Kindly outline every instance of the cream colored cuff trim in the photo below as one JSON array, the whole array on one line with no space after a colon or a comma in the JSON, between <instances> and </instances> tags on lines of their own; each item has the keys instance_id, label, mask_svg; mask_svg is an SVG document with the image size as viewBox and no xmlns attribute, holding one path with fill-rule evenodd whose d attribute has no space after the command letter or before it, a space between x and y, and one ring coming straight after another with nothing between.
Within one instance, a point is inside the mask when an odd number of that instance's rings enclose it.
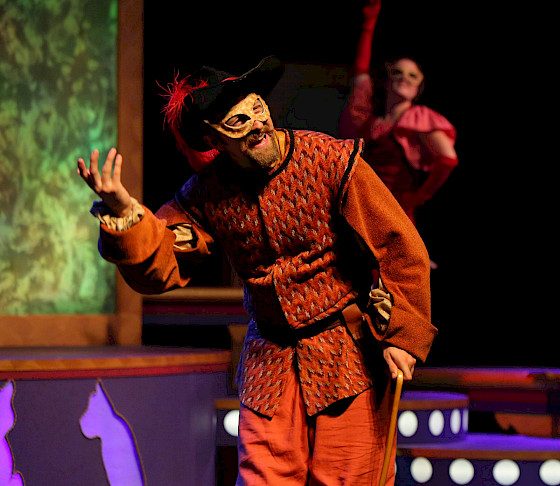
<instances>
[{"instance_id":1,"label":"cream colored cuff trim","mask_svg":"<svg viewBox=\"0 0 560 486\"><path fill-rule=\"evenodd\" d=\"M169 227L175 235L176 239L174 244L174 248L181 250L190 250L196 247L197 241L196 233L194 231L191 224L185 223L174 225Z\"/></svg>"},{"instance_id":2,"label":"cream colored cuff trim","mask_svg":"<svg viewBox=\"0 0 560 486\"><path fill-rule=\"evenodd\" d=\"M141 220L145 213L145 209L135 198L131 198L132 202L132 208L129 214L124 217L119 217L115 216L104 202L100 201L96 201L89 212L107 226L110 230L117 231L124 231L129 229Z\"/></svg>"},{"instance_id":3,"label":"cream colored cuff trim","mask_svg":"<svg viewBox=\"0 0 560 486\"><path fill-rule=\"evenodd\" d=\"M391 310L393 305L393 301L392 297L385 287L380 277L378 288L372 289L369 294L369 306L373 306L376 310L376 321L374 324L376 328L380 333L384 333L387 329L391 315Z\"/></svg>"}]
</instances>

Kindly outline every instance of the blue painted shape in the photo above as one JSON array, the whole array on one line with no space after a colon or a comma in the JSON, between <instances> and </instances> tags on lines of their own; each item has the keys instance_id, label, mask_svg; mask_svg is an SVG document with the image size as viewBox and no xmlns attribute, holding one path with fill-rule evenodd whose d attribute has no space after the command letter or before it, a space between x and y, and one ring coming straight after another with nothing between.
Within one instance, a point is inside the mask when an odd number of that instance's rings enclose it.
<instances>
[{"instance_id":1,"label":"blue painted shape","mask_svg":"<svg viewBox=\"0 0 560 486\"><path fill-rule=\"evenodd\" d=\"M5 486L23 486L23 479L20 473L15 472L14 463L12 452L8 439L8 434L15 424L15 413L12 405L15 392L13 381L0 388L0 485Z\"/></svg>"},{"instance_id":2,"label":"blue painted shape","mask_svg":"<svg viewBox=\"0 0 560 486\"><path fill-rule=\"evenodd\" d=\"M86 437L90 439L99 438L101 442L102 456L107 477L111 486L144 486L145 482L143 470L135 439L131 429L126 420L115 411L101 383L98 380L95 392L91 394L87 409L80 419L81 430Z\"/></svg>"}]
</instances>

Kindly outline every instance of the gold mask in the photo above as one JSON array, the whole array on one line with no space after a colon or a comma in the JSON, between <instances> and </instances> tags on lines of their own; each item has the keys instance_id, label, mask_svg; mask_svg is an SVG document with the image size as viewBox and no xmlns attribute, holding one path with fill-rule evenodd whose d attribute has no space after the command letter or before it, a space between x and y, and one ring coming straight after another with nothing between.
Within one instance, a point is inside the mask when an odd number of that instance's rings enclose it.
<instances>
[{"instance_id":1,"label":"gold mask","mask_svg":"<svg viewBox=\"0 0 560 486\"><path fill-rule=\"evenodd\" d=\"M415 86L420 86L424 80L424 76L420 70L416 68L414 63L399 64L399 62L394 63L385 65L387 69L390 81L406 80L410 85Z\"/></svg>"},{"instance_id":2,"label":"gold mask","mask_svg":"<svg viewBox=\"0 0 560 486\"><path fill-rule=\"evenodd\" d=\"M207 120L204 121L216 130L230 138L241 138L247 135L252 129L254 122L258 120L264 123L269 119L270 115L268 107L262 98L256 94L252 93L231 108L219 123L212 123Z\"/></svg>"}]
</instances>

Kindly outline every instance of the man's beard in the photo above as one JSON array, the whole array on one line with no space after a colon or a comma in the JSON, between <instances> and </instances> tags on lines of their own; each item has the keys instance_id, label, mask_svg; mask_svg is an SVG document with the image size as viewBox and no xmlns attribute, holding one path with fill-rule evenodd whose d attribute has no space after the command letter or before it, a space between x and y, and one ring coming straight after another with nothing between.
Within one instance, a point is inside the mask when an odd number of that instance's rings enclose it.
<instances>
[{"instance_id":1,"label":"man's beard","mask_svg":"<svg viewBox=\"0 0 560 486\"><path fill-rule=\"evenodd\" d=\"M244 154L250 159L250 161L254 164L255 168L267 169L278 163L280 156L280 150L278 141L275 130L260 132L259 134L249 135L247 142L247 149ZM264 133L269 139L269 145L264 149L252 149L251 145L263 135Z\"/></svg>"}]
</instances>

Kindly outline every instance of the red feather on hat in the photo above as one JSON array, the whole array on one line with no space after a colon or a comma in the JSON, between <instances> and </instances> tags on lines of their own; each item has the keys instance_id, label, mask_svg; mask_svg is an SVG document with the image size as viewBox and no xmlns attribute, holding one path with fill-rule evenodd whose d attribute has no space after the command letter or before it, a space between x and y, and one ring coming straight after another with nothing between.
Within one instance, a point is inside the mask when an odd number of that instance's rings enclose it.
<instances>
[{"instance_id":1,"label":"red feather on hat","mask_svg":"<svg viewBox=\"0 0 560 486\"><path fill-rule=\"evenodd\" d=\"M162 88L166 92L163 96L169 100L162 111L165 115L165 123L168 125L176 140L179 150L188 158L189 162L195 171L199 171L209 165L219 153L215 148L205 152L200 152L193 149L186 143L180 132L181 115L184 108L186 109L185 99L189 96L192 100L192 93L196 90L208 86L208 83L204 80L194 80L193 84L190 83L190 75L184 78L179 80L177 74L173 82L168 84L167 88Z\"/></svg>"}]
</instances>

